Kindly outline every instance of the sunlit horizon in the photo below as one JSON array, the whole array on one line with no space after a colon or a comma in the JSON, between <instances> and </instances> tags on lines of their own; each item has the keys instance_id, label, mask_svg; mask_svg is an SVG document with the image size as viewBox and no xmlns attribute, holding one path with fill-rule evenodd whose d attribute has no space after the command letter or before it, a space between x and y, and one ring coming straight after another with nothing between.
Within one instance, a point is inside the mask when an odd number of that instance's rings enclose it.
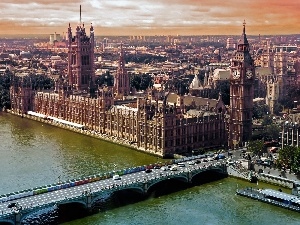
<instances>
[{"instance_id":1,"label":"sunlit horizon","mask_svg":"<svg viewBox=\"0 0 300 225\"><path fill-rule=\"evenodd\" d=\"M183 36L196 35L240 35L242 31L242 23L246 19L246 31L248 35L279 35L300 34L300 26L299 22L300 17L298 0L290 0L283 2L280 0L254 0L250 1L246 0L229 0L225 1L215 0L187 0L183 1L177 0L142 0L138 1L130 0L84 0L66 1L62 2L59 0L37 0L33 2L29 2L24 0L2 0L0 4L2 10L0 24L0 35L21 35L36 34L40 35L45 34L57 33L61 34L66 33L69 22L74 32L79 21L79 7L82 6L82 21L87 29L92 23L95 30L95 35L100 36L120 36L141 35L145 36L166 35L179 35Z\"/></svg>"}]
</instances>

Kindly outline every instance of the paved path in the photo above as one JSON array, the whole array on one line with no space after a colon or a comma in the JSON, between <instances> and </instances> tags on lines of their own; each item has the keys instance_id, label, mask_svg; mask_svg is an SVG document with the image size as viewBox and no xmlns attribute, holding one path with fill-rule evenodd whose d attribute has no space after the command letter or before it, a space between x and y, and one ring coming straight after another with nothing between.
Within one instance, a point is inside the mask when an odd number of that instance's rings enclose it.
<instances>
[{"instance_id":1,"label":"paved path","mask_svg":"<svg viewBox=\"0 0 300 225\"><path fill-rule=\"evenodd\" d=\"M292 180L299 181L300 183L300 179L299 175L296 175L292 173L289 173L289 171L284 172L284 171L272 168L265 166L259 165L255 165L254 167L256 172L258 172L260 168L261 169L262 169L264 173L268 173L272 175L281 177L286 178L290 180Z\"/></svg>"}]
</instances>

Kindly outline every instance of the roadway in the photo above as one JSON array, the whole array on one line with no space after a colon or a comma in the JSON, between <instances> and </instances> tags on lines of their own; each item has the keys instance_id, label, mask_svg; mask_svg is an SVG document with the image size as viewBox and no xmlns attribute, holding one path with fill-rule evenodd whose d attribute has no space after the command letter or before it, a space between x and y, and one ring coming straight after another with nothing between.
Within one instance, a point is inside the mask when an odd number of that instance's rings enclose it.
<instances>
[{"instance_id":1,"label":"roadway","mask_svg":"<svg viewBox=\"0 0 300 225\"><path fill-rule=\"evenodd\" d=\"M18 206L23 209L32 208L53 203L72 198L81 196L85 194L91 193L98 192L105 189L111 189L118 186L123 186L135 183L141 182L166 176L175 175L184 172L192 171L219 162L220 164L226 160L220 160L216 161L211 158L211 161L205 160L200 163L196 164L196 160L187 161L182 163L185 166L179 167L176 163L177 170L171 170L171 168L165 167L166 171L161 168L157 169L152 169L151 172L147 173L144 171L123 175L117 180L110 178L81 185L58 190L41 194L30 196L25 197L0 203L0 215L13 213L12 212L17 209L13 208L8 208L8 205L12 203L18 203ZM194 163L189 162L194 161Z\"/></svg>"}]
</instances>

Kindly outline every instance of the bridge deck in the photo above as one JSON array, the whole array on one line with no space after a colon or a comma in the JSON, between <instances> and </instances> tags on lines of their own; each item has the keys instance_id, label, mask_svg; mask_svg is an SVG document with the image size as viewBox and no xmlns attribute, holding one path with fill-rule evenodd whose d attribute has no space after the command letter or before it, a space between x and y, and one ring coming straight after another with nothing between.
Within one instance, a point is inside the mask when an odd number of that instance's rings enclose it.
<instances>
[{"instance_id":1,"label":"bridge deck","mask_svg":"<svg viewBox=\"0 0 300 225\"><path fill-rule=\"evenodd\" d=\"M177 166L176 169L178 170L171 171L169 167L167 170L158 169L154 169L149 173L142 171L123 175L117 180L110 178L80 185L66 188L45 193L37 194L3 202L0 201L0 219L6 217L15 213L16 207L9 208L8 205L12 203L17 203L19 208L20 209L28 211L34 211L34 208L43 208L47 206L52 206L61 202L66 202L70 201L75 198L80 197L88 193L98 193L105 190L111 190L128 187L132 187L136 184L142 183L146 183L151 180L159 179L160 180L164 180L181 174L185 174L199 170L206 170L210 166L218 167L219 166L221 167L224 162L224 160L215 161L211 162L203 162L196 164L192 165L188 162L192 160L194 161L198 159L193 156L193 159L177 160L174 164L169 166L177 165L177 162L183 161L184 166L182 167Z\"/></svg>"}]
</instances>

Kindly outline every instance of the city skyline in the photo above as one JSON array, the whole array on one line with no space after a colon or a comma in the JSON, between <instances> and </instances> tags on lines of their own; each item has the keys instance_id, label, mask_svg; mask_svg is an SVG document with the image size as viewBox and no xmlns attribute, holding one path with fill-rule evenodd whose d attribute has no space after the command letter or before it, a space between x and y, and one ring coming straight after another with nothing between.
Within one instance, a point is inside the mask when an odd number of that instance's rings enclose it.
<instances>
[{"instance_id":1,"label":"city skyline","mask_svg":"<svg viewBox=\"0 0 300 225\"><path fill-rule=\"evenodd\" d=\"M283 2L280 0L266 0L262 2L258 0L249 1L247 0L230 0L226 1L214 0L187 0L183 1L175 0L142 0L138 1L130 0L99 0L83 1L79 0L62 2L57 0L38 0L29 3L24 0L3 0L0 4L2 11L0 23L0 34L37 34L62 33L67 31L69 22L74 29L79 22L79 5L82 5L82 20L88 28L92 22L96 35L223 35L237 35L241 34L241 27L245 18L247 25L247 34L254 35L298 34L300 30L297 0L290 0Z\"/></svg>"}]
</instances>

